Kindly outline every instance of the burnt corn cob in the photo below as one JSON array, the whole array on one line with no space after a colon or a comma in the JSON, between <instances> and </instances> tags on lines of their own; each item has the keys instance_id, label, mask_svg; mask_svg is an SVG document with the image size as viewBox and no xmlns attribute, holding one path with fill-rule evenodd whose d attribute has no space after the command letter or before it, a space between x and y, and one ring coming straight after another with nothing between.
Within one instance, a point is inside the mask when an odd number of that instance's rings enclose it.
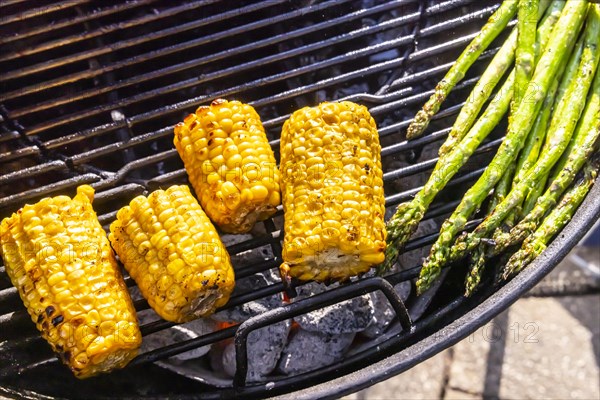
<instances>
[{"instance_id":1,"label":"burnt corn cob","mask_svg":"<svg viewBox=\"0 0 600 400\"><path fill-rule=\"evenodd\" d=\"M111 224L109 238L112 245L127 270L136 282L142 294L154 310L165 320L181 323L208 315L227 302L234 287L234 273L228 254L211 222L201 208L187 186L173 186L165 191L159 189L148 196L139 196L117 212L117 220Z\"/></svg>"},{"instance_id":2,"label":"burnt corn cob","mask_svg":"<svg viewBox=\"0 0 600 400\"><path fill-rule=\"evenodd\" d=\"M72 199L66 196L45 198L32 205L26 205L16 213L2 221L0 228L0 252L4 260L7 272L38 329L54 350L78 378L84 378L125 366L137 353L142 340L133 305L105 233L96 216L91 204L94 191L89 185L78 187L76 196Z\"/></svg>"},{"instance_id":3,"label":"burnt corn cob","mask_svg":"<svg viewBox=\"0 0 600 400\"><path fill-rule=\"evenodd\" d=\"M235 101L217 99L208 106L202 106L175 127L174 143L187 171L190 181L205 212L222 231L232 233L248 232L257 221L263 220L274 214L280 202L279 173L272 149L269 144L259 116L252 106Z\"/></svg>"},{"instance_id":4,"label":"burnt corn cob","mask_svg":"<svg viewBox=\"0 0 600 400\"><path fill-rule=\"evenodd\" d=\"M292 276L304 280L314 279L318 281L343 280L368 270L374 265L383 262L386 236L384 220L385 204L380 154L381 149L376 124L366 107L346 101L336 103L325 102L314 108L306 107L295 112L284 124L281 137L281 162L283 205L285 214L285 230L282 271L284 277Z\"/></svg>"}]
</instances>

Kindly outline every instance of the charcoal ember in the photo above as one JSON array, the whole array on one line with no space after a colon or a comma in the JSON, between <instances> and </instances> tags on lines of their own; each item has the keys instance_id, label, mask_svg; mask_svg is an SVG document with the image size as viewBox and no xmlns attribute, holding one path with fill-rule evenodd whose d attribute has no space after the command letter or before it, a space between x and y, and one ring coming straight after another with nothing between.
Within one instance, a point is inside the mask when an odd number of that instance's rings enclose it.
<instances>
[{"instance_id":1,"label":"charcoal ember","mask_svg":"<svg viewBox=\"0 0 600 400\"><path fill-rule=\"evenodd\" d=\"M287 320L253 331L248 335L247 342L248 369L246 378L248 382L258 382L267 380L269 375L276 367L287 340L290 330L291 324L291 320ZM222 362L225 372L232 377L235 375L236 365L236 353L235 344L232 342L225 347L222 356Z\"/></svg>"},{"instance_id":2,"label":"charcoal ember","mask_svg":"<svg viewBox=\"0 0 600 400\"><path fill-rule=\"evenodd\" d=\"M251 317L265 312L268 310L281 306L283 302L283 298L281 293L277 293L254 301L247 302L238 306L220 311L212 316L214 320L225 322L243 322ZM280 281L279 273L273 270L269 270L264 272L255 274L238 280L236 283L236 287L232 295L234 296L250 292L262 287L271 285Z\"/></svg>"},{"instance_id":3,"label":"charcoal ember","mask_svg":"<svg viewBox=\"0 0 600 400\"><path fill-rule=\"evenodd\" d=\"M235 266L241 266L259 263L266 260L274 258L274 256L270 245L266 245L259 247L237 253L230 252L231 263ZM263 236L267 234L264 228L263 224L256 224L252 230L252 234L225 234L221 235L221 239L224 245L228 247L251 240L256 236Z\"/></svg>"},{"instance_id":4,"label":"charcoal ember","mask_svg":"<svg viewBox=\"0 0 600 400\"><path fill-rule=\"evenodd\" d=\"M279 371L287 375L295 375L335 363L341 360L354 340L355 333L332 334L320 332L313 332L303 329L299 329L290 339L282 354L278 367Z\"/></svg>"},{"instance_id":5,"label":"charcoal ember","mask_svg":"<svg viewBox=\"0 0 600 400\"><path fill-rule=\"evenodd\" d=\"M128 288L130 295L130 296L134 302L140 300L141 300L144 298L140 291L138 286L133 286Z\"/></svg>"},{"instance_id":6,"label":"charcoal ember","mask_svg":"<svg viewBox=\"0 0 600 400\"><path fill-rule=\"evenodd\" d=\"M294 319L300 326L306 330L332 334L352 333L359 332L367 328L371 322L374 314L374 305L369 294L360 296L298 316ZM327 286L316 282L312 282L297 288L298 295L293 301L297 301L337 287L338 283Z\"/></svg>"},{"instance_id":7,"label":"charcoal ember","mask_svg":"<svg viewBox=\"0 0 600 400\"><path fill-rule=\"evenodd\" d=\"M372 320L370 324L361 334L366 337L373 338L380 336L395 317L396 313L385 296L381 291L375 291L370 294L374 307L374 312ZM402 301L406 301L411 291L411 284L407 280L394 285L394 289L398 294Z\"/></svg>"},{"instance_id":8,"label":"charcoal ember","mask_svg":"<svg viewBox=\"0 0 600 400\"><path fill-rule=\"evenodd\" d=\"M239 266L243 266L260 263L270 259L273 259L274 257L271 247L268 245L241 252L230 256L231 261L232 265Z\"/></svg>"},{"instance_id":9,"label":"charcoal ember","mask_svg":"<svg viewBox=\"0 0 600 400\"><path fill-rule=\"evenodd\" d=\"M350 99L354 98L356 93L369 93L370 91L369 85L365 82L359 82L361 83L356 83L348 86L344 86L336 87L333 93L333 98L337 98L342 99L346 98ZM326 101L327 99L325 98L319 101Z\"/></svg>"},{"instance_id":10,"label":"charcoal ember","mask_svg":"<svg viewBox=\"0 0 600 400\"><path fill-rule=\"evenodd\" d=\"M229 309L223 310L213 315L212 318L217 321L224 322L233 322L237 323L242 322L252 317L268 311L270 308L263 304L263 298L262 300L249 302Z\"/></svg>"},{"instance_id":11,"label":"charcoal ember","mask_svg":"<svg viewBox=\"0 0 600 400\"><path fill-rule=\"evenodd\" d=\"M405 35L410 34L411 26L407 24L396 28L383 31L374 35L371 41L371 45L377 45L383 42L395 39ZM380 25L389 20L401 16L398 11L395 10L391 12L383 14L378 18L363 18L362 20L363 26L373 26ZM369 57L369 61L373 63L385 61L392 59L399 58L401 54L398 49L394 48L380 53L377 53ZM365 3L371 3L370 1Z\"/></svg>"},{"instance_id":12,"label":"charcoal ember","mask_svg":"<svg viewBox=\"0 0 600 400\"><path fill-rule=\"evenodd\" d=\"M142 353L198 337L218 330L218 323L208 318L202 318L183 324L174 326L151 334L144 337L141 348ZM203 356L209 352L211 346L205 346L194 349L172 356L169 360L173 360L182 361L199 358ZM150 322L151 317L148 313L146 317L141 317L140 321Z\"/></svg>"},{"instance_id":13,"label":"charcoal ember","mask_svg":"<svg viewBox=\"0 0 600 400\"><path fill-rule=\"evenodd\" d=\"M401 269L412 268L421 265L423 261L428 255L430 250L430 246L422 246L417 249L405 252L400 255L397 262ZM421 222L411 239L419 238L434 233L439 232L440 223L433 219L428 219Z\"/></svg>"},{"instance_id":14,"label":"charcoal ember","mask_svg":"<svg viewBox=\"0 0 600 400\"><path fill-rule=\"evenodd\" d=\"M226 247L230 246L250 240L254 237L250 234L221 234L220 237L221 240Z\"/></svg>"}]
</instances>

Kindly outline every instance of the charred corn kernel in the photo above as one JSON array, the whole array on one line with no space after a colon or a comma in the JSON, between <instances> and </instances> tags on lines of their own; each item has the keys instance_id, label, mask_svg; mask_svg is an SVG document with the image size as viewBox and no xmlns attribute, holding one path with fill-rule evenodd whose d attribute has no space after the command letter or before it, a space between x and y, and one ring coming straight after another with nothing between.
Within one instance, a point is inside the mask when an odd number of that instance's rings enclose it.
<instances>
[{"instance_id":1,"label":"charred corn kernel","mask_svg":"<svg viewBox=\"0 0 600 400\"><path fill-rule=\"evenodd\" d=\"M2 221L0 225L0 253L3 257L8 275L19 293L34 323L54 350L78 378L84 378L125 366L137 353L142 339L132 302L119 270L105 233L96 216L91 203L94 191L89 185L78 187L76 196L72 199L66 196L43 199L32 205L26 205L16 213ZM102 320L102 330L96 331Z\"/></svg>"},{"instance_id":2,"label":"charred corn kernel","mask_svg":"<svg viewBox=\"0 0 600 400\"><path fill-rule=\"evenodd\" d=\"M306 107L297 111L284 123L281 138L281 179L284 213L284 243L282 275L289 275L304 280L344 280L354 275L365 272L372 266L383 261L386 235L384 220L385 204L380 156L381 151L376 124L365 107L346 101L337 103L323 102L317 107Z\"/></svg>"},{"instance_id":3,"label":"charred corn kernel","mask_svg":"<svg viewBox=\"0 0 600 400\"><path fill-rule=\"evenodd\" d=\"M174 127L174 144L182 159L190 180L202 207L213 222L225 232L234 233L248 232L256 222L267 218L275 212L280 200L279 174L273 152L269 144L259 116L251 106L240 102L217 99L208 106L202 106ZM257 195L249 196L248 190Z\"/></svg>"},{"instance_id":4,"label":"charred corn kernel","mask_svg":"<svg viewBox=\"0 0 600 400\"><path fill-rule=\"evenodd\" d=\"M211 222L191 193L187 186L173 186L166 190L157 190L147 197L139 196L118 211L116 220L110 226L109 240L125 267L136 282L143 296L147 299L150 306L164 319L175 322L186 322L202 316L207 316L226 303L234 287L234 273L228 254ZM142 236L143 245L136 243L137 235Z\"/></svg>"}]
</instances>

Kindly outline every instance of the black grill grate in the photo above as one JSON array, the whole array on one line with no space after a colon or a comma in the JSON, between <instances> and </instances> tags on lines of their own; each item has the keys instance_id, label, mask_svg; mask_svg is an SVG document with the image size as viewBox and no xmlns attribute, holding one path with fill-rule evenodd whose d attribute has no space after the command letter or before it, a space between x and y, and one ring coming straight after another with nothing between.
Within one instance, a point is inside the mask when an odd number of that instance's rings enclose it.
<instances>
[{"instance_id":1,"label":"black grill grate","mask_svg":"<svg viewBox=\"0 0 600 400\"><path fill-rule=\"evenodd\" d=\"M84 0L59 2L18 0L0 3L0 46L0 219L24 204L57 193L74 194L76 186L89 182L97 191L94 205L105 228L115 217L116 211L136 195L173 184L186 182L186 175L172 142L172 126L197 107L217 97L235 98L253 104L263 119L272 147L278 152L280 126L294 109L328 99L349 99L368 105L380 129L388 209L409 198L419 190L437 160L433 155L486 61L496 52L495 47L484 53L467 78L457 87L423 138L408 142L403 137L410 118L431 93L431 89L498 4L468 0L391 1L361 0L272 0L228 2L215 0L189 1L132 0L120 3ZM408 312L390 285L416 278L419 265L385 277L361 280L256 317L235 326L140 355L127 369L139 372L139 366L235 336L239 364L234 389L206 388L205 397L263 396L296 390L357 370L424 339L470 309L496 290L490 283L472 300L464 300L457 291L445 288L422 318L411 324L409 315L420 300L409 298ZM245 385L245 336L256 328L375 290L383 290L405 328L401 334L344 359L341 363L297 376L279 379L271 384ZM3 353L29 346L40 350L28 360L17 360L0 370L9 387L36 387L33 378L40 368L57 368L57 362L36 332L0 265L0 340L7 340ZM476 152L475 162L449 184L425 218L436 222L454 209L465 186L483 172L478 160L485 159L500 144L499 132ZM257 265L235 265L237 279L279 266L281 250L281 211L263 224L265 233L227 248L233 254L270 244L275 257ZM283 291L281 283L232 297L227 308ZM405 252L426 248L436 239L434 231L411 240ZM144 335L170 328L174 324L159 320L141 327ZM149 308L144 300L135 302L137 311ZM126 276L129 287L135 283Z\"/></svg>"}]
</instances>

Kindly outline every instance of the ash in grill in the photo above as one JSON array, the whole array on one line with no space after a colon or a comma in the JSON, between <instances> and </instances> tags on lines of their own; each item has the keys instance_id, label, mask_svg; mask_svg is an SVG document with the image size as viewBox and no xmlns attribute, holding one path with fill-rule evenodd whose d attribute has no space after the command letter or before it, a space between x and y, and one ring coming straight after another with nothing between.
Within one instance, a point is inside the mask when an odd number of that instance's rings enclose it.
<instances>
[{"instance_id":1,"label":"ash in grill","mask_svg":"<svg viewBox=\"0 0 600 400\"><path fill-rule=\"evenodd\" d=\"M457 56L498 4L466 0L306 0L243 0L233 3L216 0L190 1L135 0L126 2L5 0L0 5L0 72L0 219L26 203L61 193L72 195L79 184L90 183L97 191L94 207L105 229L115 219L116 211L137 195L186 182L186 174L172 143L173 126L200 105L220 97L250 102L261 116L277 158L281 125L296 108L326 100L348 99L368 106L379 127L388 213L419 190L435 163L436 151L486 60L496 52L492 46L455 90L422 138L407 143L403 135L410 119ZM110 386L112 396L202 395L209 397L263 397L301 389L360 369L412 345L464 314L496 290L490 285L467 302L449 279L424 297L415 298L411 283L442 219L455 207L465 186L480 175L482 162L499 143L498 134L478 150L478 157L448 184L402 255L396 269L384 278L367 276L345 285L294 284L299 296L286 300L276 269L281 261L282 211L246 235L223 235L236 272L237 288L229 303L211 318L177 326L159 319L139 296L135 301L144 337L144 351L126 369L86 381L77 381L58 363L32 325L3 269L0 265L0 394L24 390L61 397L76 390L78 397L94 397ZM405 369L418 362L418 353L400 367ZM135 282L126 276L130 291L135 294ZM438 350L450 342L439 341Z\"/></svg>"}]
</instances>

